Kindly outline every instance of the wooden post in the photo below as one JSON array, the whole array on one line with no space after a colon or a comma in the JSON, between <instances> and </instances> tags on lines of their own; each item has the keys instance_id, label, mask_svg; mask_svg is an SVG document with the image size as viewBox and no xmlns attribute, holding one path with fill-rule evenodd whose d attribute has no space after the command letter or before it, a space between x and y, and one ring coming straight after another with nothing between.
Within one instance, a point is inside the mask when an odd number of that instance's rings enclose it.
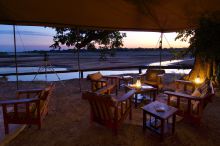
<instances>
[{"instance_id":1,"label":"wooden post","mask_svg":"<svg viewBox=\"0 0 220 146\"><path fill-rule=\"evenodd\" d=\"M83 71L82 70L80 71L81 75L81 79L83 79Z\"/></svg>"},{"instance_id":2,"label":"wooden post","mask_svg":"<svg viewBox=\"0 0 220 146\"><path fill-rule=\"evenodd\" d=\"M161 70L161 66L162 56L162 50L163 36L163 32L161 32L160 40L159 44L160 56L159 54L160 58L160 68Z\"/></svg>"},{"instance_id":3,"label":"wooden post","mask_svg":"<svg viewBox=\"0 0 220 146\"><path fill-rule=\"evenodd\" d=\"M18 69L17 58L17 54L16 41L15 27L15 25L13 25L13 29L14 43L14 58L16 70L16 88L18 89L19 88L18 81Z\"/></svg>"},{"instance_id":4,"label":"wooden post","mask_svg":"<svg viewBox=\"0 0 220 146\"><path fill-rule=\"evenodd\" d=\"M79 90L81 93L82 88L81 90L81 80L80 75L81 75L80 70L81 70L80 63L80 49L77 45L77 53L78 65L79 79ZM77 28L77 37L79 37L79 28ZM78 40L77 43L78 45ZM81 77L82 77L83 76L81 76Z\"/></svg>"},{"instance_id":5,"label":"wooden post","mask_svg":"<svg viewBox=\"0 0 220 146\"><path fill-rule=\"evenodd\" d=\"M143 73L142 72L142 68L139 68L139 74Z\"/></svg>"}]
</instances>

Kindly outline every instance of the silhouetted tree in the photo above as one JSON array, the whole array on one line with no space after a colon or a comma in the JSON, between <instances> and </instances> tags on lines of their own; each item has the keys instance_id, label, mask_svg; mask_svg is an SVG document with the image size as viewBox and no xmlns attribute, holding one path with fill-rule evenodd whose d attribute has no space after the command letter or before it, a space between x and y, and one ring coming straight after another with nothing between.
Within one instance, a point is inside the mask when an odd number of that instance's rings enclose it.
<instances>
[{"instance_id":1,"label":"silhouetted tree","mask_svg":"<svg viewBox=\"0 0 220 146\"><path fill-rule=\"evenodd\" d=\"M77 29L71 28L55 28L56 32L56 34L53 38L54 44L53 44L49 47L61 49L61 45L66 45L67 47L71 47L79 49L82 48L88 48L90 49L95 47L96 46L99 48L105 48L104 50L109 49L118 48L124 45L122 41L125 36L126 38L126 34L124 33L120 33L119 31L105 30L94 30L80 29L78 32Z\"/></svg>"},{"instance_id":2,"label":"silhouetted tree","mask_svg":"<svg viewBox=\"0 0 220 146\"><path fill-rule=\"evenodd\" d=\"M187 30L180 32L176 38L177 39L179 39L183 41L189 41L190 46L189 44L188 50L184 53L186 54L190 52L192 53L192 54L195 58L194 66L192 70L188 76L186 77L190 80L192 80L197 76L199 76L204 79L207 78L211 78L217 83L219 79L219 75L220 51L220 21L219 17L213 16L209 16L207 17L201 19L201 20L198 28L194 30Z\"/></svg>"}]
</instances>

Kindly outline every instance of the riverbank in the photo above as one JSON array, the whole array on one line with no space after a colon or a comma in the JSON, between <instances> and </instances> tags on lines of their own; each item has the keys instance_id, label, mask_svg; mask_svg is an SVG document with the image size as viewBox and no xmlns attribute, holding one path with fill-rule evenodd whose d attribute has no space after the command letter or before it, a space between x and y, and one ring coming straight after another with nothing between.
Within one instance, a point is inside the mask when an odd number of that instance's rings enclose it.
<instances>
[{"instance_id":1,"label":"riverbank","mask_svg":"<svg viewBox=\"0 0 220 146\"><path fill-rule=\"evenodd\" d=\"M100 67L108 67L129 66L138 66L138 65L142 66L147 65L154 62L159 62L160 58L160 55L158 50L145 50L137 51L134 50L130 51L116 51L116 54L113 56L107 56L107 60L105 61L100 61L100 53L98 52L80 52L79 59L80 57L80 65L81 69L95 68ZM49 53L48 56L48 63L56 67L64 67L68 69L78 69L78 54L76 53L70 52L72 53ZM17 58L17 62L19 67L36 67L44 65L44 54L40 53L41 54L25 53L18 53ZM0 67L6 67L15 66L15 64L13 56L8 57L6 56L0 58ZM164 61L170 60L174 60L174 54L169 50L163 50L162 52L162 56L161 60ZM188 57L184 58L183 59L183 60L188 59L190 58ZM191 64L194 62L189 62L187 63Z\"/></svg>"},{"instance_id":2,"label":"riverbank","mask_svg":"<svg viewBox=\"0 0 220 146\"><path fill-rule=\"evenodd\" d=\"M101 71L105 75L123 74L132 73L136 74L139 73L141 67L143 68L142 71L145 72L144 68L153 64L160 67L158 50L154 51L145 50L141 51L134 51L118 51L114 57L110 57L105 61L99 61L99 52L81 52L80 57L80 69L83 70L83 76L84 78L89 74L95 71ZM79 73L77 72L78 68L77 54L67 53L55 53L50 55L47 64L47 72L50 72L50 74L46 75L45 74L44 62L42 62L43 56L36 55L30 54L26 54L18 55L18 73L22 74L18 76L18 80L25 81L32 81L39 70L42 74L37 75L36 80L58 81L59 79L53 71L59 72L58 76L59 76L61 80L65 80L77 78L79 77ZM187 57L182 60L173 60L173 54L166 50L162 55L162 65L169 65L178 66L178 68L185 67L193 65L194 59ZM10 82L16 80L15 72L15 67L14 60L10 60L11 58L0 58L0 74L14 74L6 76ZM166 73L177 73L186 74L190 71L178 70L172 69L174 70L166 70ZM1 65L6 65L2 68Z\"/></svg>"}]
</instances>

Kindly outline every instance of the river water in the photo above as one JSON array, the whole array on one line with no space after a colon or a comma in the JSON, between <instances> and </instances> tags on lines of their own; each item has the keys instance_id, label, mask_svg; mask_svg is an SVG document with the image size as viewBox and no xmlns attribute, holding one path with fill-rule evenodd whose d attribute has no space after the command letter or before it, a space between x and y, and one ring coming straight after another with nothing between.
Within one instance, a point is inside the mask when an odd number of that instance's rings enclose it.
<instances>
[{"instance_id":1,"label":"river water","mask_svg":"<svg viewBox=\"0 0 220 146\"><path fill-rule=\"evenodd\" d=\"M19 75L18 78L19 81L33 81L33 79L37 81L45 81L45 80L49 81L53 81L66 80L79 78L79 73L77 72L64 73L60 73L56 74L57 73L49 74L37 74L38 71L44 72L44 70L43 68L35 67L18 67L18 71L19 73L30 72L36 72L36 74L30 75ZM129 69L131 70L100 70L100 72L104 75L111 75L130 74L137 74L140 72L137 70L133 70ZM188 74L190 71L190 69L165 69L165 72L169 74L169 73L184 74ZM0 72L1 74L6 73L15 73L15 67L0 67ZM174 60L170 61L165 61L161 62L162 67L163 66L167 66L172 64L175 63L183 61L184 60ZM67 70L66 68L56 67L52 68L47 68L48 71L63 71ZM10 81L16 81L16 76L12 75L13 76L7 76L7 80ZM97 72L98 71L87 71L89 72L84 72L83 76L84 78L89 74ZM159 62L155 62L155 63L148 64L145 66L152 66L161 64ZM143 72L147 71L143 69L142 72Z\"/></svg>"}]
</instances>

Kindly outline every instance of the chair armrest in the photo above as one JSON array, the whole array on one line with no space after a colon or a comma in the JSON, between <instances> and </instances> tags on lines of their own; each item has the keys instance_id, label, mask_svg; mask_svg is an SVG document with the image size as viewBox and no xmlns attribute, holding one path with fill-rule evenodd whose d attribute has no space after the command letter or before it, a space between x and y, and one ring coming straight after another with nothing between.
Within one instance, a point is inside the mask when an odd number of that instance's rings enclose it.
<instances>
[{"instance_id":1,"label":"chair armrest","mask_svg":"<svg viewBox=\"0 0 220 146\"><path fill-rule=\"evenodd\" d=\"M142 74L138 74L138 76L143 76L147 74L145 73L140 73Z\"/></svg>"},{"instance_id":2,"label":"chair armrest","mask_svg":"<svg viewBox=\"0 0 220 146\"><path fill-rule=\"evenodd\" d=\"M108 82L104 79L99 79L101 80L91 80L91 82Z\"/></svg>"},{"instance_id":3,"label":"chair armrest","mask_svg":"<svg viewBox=\"0 0 220 146\"><path fill-rule=\"evenodd\" d=\"M160 85L163 81L163 79L165 74L158 74L157 77L157 81Z\"/></svg>"},{"instance_id":4,"label":"chair armrest","mask_svg":"<svg viewBox=\"0 0 220 146\"><path fill-rule=\"evenodd\" d=\"M157 75L158 77L162 77L166 74L159 74Z\"/></svg>"},{"instance_id":5,"label":"chair armrest","mask_svg":"<svg viewBox=\"0 0 220 146\"><path fill-rule=\"evenodd\" d=\"M39 101L39 98L27 98L29 99L24 99L10 100L0 101L0 105L4 105L15 104L19 104L33 102Z\"/></svg>"},{"instance_id":6,"label":"chair armrest","mask_svg":"<svg viewBox=\"0 0 220 146\"><path fill-rule=\"evenodd\" d=\"M18 90L16 92L16 98L18 98L19 100L20 96L25 95L26 97L24 98L31 98L35 97L36 95L40 95L41 91L42 93L44 89L43 88L40 88L36 89L32 89ZM33 95L32 96L32 97L29 96ZM35 96L33 96L34 94Z\"/></svg>"},{"instance_id":7,"label":"chair armrest","mask_svg":"<svg viewBox=\"0 0 220 146\"><path fill-rule=\"evenodd\" d=\"M119 98L115 100L118 102L122 102L128 99L134 95L135 94L135 90L130 90L130 91L126 93L122 96Z\"/></svg>"},{"instance_id":8,"label":"chair armrest","mask_svg":"<svg viewBox=\"0 0 220 146\"><path fill-rule=\"evenodd\" d=\"M115 79L119 79L121 77L117 76L111 76L105 75L107 76L103 76L103 78L108 78Z\"/></svg>"},{"instance_id":9,"label":"chair armrest","mask_svg":"<svg viewBox=\"0 0 220 146\"><path fill-rule=\"evenodd\" d=\"M182 84L185 92L187 90L187 86L191 86L193 90L195 89L195 85L192 81L180 80L175 80L176 88L179 88L179 85Z\"/></svg>"},{"instance_id":10,"label":"chair armrest","mask_svg":"<svg viewBox=\"0 0 220 146\"><path fill-rule=\"evenodd\" d=\"M116 89L116 85L114 83L113 85L109 85L104 87L100 89L95 92L97 94L101 94L110 93L115 87Z\"/></svg>"},{"instance_id":11,"label":"chair armrest","mask_svg":"<svg viewBox=\"0 0 220 146\"><path fill-rule=\"evenodd\" d=\"M39 89L30 89L18 90L15 92L20 93L38 93L43 91L45 89L41 88L37 88Z\"/></svg>"},{"instance_id":12,"label":"chair armrest","mask_svg":"<svg viewBox=\"0 0 220 146\"><path fill-rule=\"evenodd\" d=\"M186 94L182 93L169 91L165 91L164 94L166 94L170 96L171 95L172 96L176 96L177 98L181 98L193 100L202 100L202 98L200 98Z\"/></svg>"},{"instance_id":13,"label":"chair armrest","mask_svg":"<svg viewBox=\"0 0 220 146\"><path fill-rule=\"evenodd\" d=\"M189 84L193 85L194 83L192 81L180 80L175 80L176 83L185 84Z\"/></svg>"}]
</instances>

